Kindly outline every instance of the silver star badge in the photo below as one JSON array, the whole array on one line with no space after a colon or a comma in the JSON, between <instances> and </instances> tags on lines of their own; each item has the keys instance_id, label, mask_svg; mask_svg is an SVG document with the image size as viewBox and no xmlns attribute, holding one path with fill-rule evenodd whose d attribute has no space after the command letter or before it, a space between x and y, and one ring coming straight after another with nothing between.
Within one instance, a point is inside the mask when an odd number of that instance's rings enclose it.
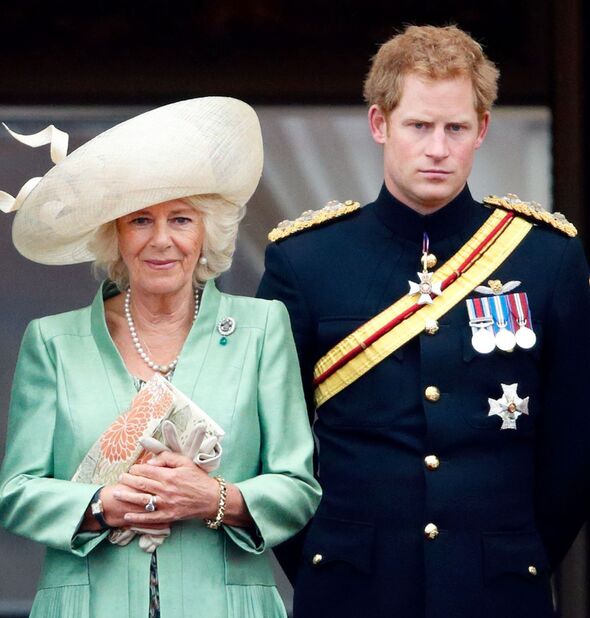
<instances>
[{"instance_id":1,"label":"silver star badge","mask_svg":"<svg viewBox=\"0 0 590 618\"><path fill-rule=\"evenodd\" d=\"M528 406L529 396L523 399L518 396L517 391L518 383L510 385L501 384L503 395L500 399L496 400L488 398L488 402L490 406L488 416L499 415L502 419L502 424L501 429L517 429L516 421L521 414L529 415Z\"/></svg>"},{"instance_id":2,"label":"silver star badge","mask_svg":"<svg viewBox=\"0 0 590 618\"><path fill-rule=\"evenodd\" d=\"M417 273L420 281L419 283L408 281L410 288L408 295L421 294L417 302L420 305L427 304L431 304L433 300L432 296L440 296L442 293L441 286L442 282L432 282L433 273L425 271L421 273Z\"/></svg>"}]
</instances>

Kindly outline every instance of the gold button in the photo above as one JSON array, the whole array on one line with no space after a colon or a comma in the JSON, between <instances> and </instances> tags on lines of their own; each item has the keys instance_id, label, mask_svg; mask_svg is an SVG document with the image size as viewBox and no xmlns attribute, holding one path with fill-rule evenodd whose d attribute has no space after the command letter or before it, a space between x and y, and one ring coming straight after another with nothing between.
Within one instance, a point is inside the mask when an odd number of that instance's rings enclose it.
<instances>
[{"instance_id":1,"label":"gold button","mask_svg":"<svg viewBox=\"0 0 590 618\"><path fill-rule=\"evenodd\" d=\"M437 263L437 259L435 255L433 254L429 254L425 256L422 256L420 260L423 267L427 269L430 269L435 267Z\"/></svg>"},{"instance_id":2,"label":"gold button","mask_svg":"<svg viewBox=\"0 0 590 618\"><path fill-rule=\"evenodd\" d=\"M439 535L439 531L437 526L432 523L428 523L430 524L427 524L424 530L425 537L429 540L434 540Z\"/></svg>"},{"instance_id":3,"label":"gold button","mask_svg":"<svg viewBox=\"0 0 590 618\"><path fill-rule=\"evenodd\" d=\"M425 396L427 400L434 402L438 401L440 398L440 391L437 387L433 386L428 386L425 390Z\"/></svg>"},{"instance_id":4,"label":"gold button","mask_svg":"<svg viewBox=\"0 0 590 618\"><path fill-rule=\"evenodd\" d=\"M424 460L426 465L426 467L430 470L434 470L438 469L440 465L440 461L437 456L433 455L427 455Z\"/></svg>"},{"instance_id":5,"label":"gold button","mask_svg":"<svg viewBox=\"0 0 590 618\"><path fill-rule=\"evenodd\" d=\"M431 335L435 335L439 330L439 326L437 320L431 319L427 319L425 322L425 330L426 334Z\"/></svg>"},{"instance_id":6,"label":"gold button","mask_svg":"<svg viewBox=\"0 0 590 618\"><path fill-rule=\"evenodd\" d=\"M320 554L315 554L312 559L312 564L314 565L318 565L322 562L323 558L324 557Z\"/></svg>"},{"instance_id":7,"label":"gold button","mask_svg":"<svg viewBox=\"0 0 590 618\"><path fill-rule=\"evenodd\" d=\"M537 576L538 572L537 568L533 565L531 565L528 567L528 571L531 576Z\"/></svg>"}]
</instances>

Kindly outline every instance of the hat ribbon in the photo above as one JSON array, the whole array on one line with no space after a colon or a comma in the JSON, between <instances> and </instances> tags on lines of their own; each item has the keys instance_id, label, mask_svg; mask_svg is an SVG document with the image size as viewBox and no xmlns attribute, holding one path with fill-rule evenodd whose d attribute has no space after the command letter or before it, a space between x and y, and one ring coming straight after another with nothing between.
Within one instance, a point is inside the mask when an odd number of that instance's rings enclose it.
<instances>
[{"instance_id":1,"label":"hat ribbon","mask_svg":"<svg viewBox=\"0 0 590 618\"><path fill-rule=\"evenodd\" d=\"M69 137L68 133L62 131L51 125L42 130L37 133L30 135L25 135L19 134L11 130L6 124L2 123L4 127L10 134L13 138L22 143L31 147L38 147L50 144L50 156L54 164L57 164L67 157ZM36 177L28 180L19 191L16 198L6 192L0 191L0 210L6 213L17 211L25 200L43 177Z\"/></svg>"}]
</instances>

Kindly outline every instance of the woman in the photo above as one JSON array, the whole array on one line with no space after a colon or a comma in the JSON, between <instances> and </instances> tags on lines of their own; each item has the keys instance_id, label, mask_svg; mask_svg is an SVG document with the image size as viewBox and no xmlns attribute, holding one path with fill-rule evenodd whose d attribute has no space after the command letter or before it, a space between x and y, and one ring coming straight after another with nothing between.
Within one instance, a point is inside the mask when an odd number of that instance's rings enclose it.
<instances>
[{"instance_id":1,"label":"woman","mask_svg":"<svg viewBox=\"0 0 590 618\"><path fill-rule=\"evenodd\" d=\"M258 118L249 106L234 99L212 97L176 103L141 115L107 131L66 157L62 134L51 128L33 137L14 136L32 146L51 141L55 167L36 183L27 183L16 198L4 197L9 209L18 210L13 227L14 244L26 257L42 263L61 264L93 260L109 274L90 307L33 321L25 333L14 379L6 454L0 476L0 522L10 530L47 546L42 577L31 616L56 617L164 617L259 618L285 615L264 550L290 537L309 520L319 502L319 488L311 473L312 445L286 309L279 303L228 296L217 291L213 279L229 267L244 206L258 183L263 158ZM162 453L146 464L133 466L113 487L69 481L91 445L129 405L141 384L159 371L225 430L219 477L213 478L180 453ZM105 539L111 528L170 529L170 535L154 555L141 550L137 539L122 547Z\"/></svg>"}]
</instances>

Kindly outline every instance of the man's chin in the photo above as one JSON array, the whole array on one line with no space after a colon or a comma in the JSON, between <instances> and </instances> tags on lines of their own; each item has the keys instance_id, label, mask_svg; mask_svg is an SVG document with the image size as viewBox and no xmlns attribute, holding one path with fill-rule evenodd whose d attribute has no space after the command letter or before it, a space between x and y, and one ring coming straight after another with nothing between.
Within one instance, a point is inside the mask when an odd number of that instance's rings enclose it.
<instances>
[{"instance_id":1,"label":"man's chin","mask_svg":"<svg viewBox=\"0 0 590 618\"><path fill-rule=\"evenodd\" d=\"M455 198L461 191L462 187L450 186L447 184L439 183L434 186L431 185L425 188L417 194L419 200L425 208L439 208L447 204Z\"/></svg>"}]
</instances>

